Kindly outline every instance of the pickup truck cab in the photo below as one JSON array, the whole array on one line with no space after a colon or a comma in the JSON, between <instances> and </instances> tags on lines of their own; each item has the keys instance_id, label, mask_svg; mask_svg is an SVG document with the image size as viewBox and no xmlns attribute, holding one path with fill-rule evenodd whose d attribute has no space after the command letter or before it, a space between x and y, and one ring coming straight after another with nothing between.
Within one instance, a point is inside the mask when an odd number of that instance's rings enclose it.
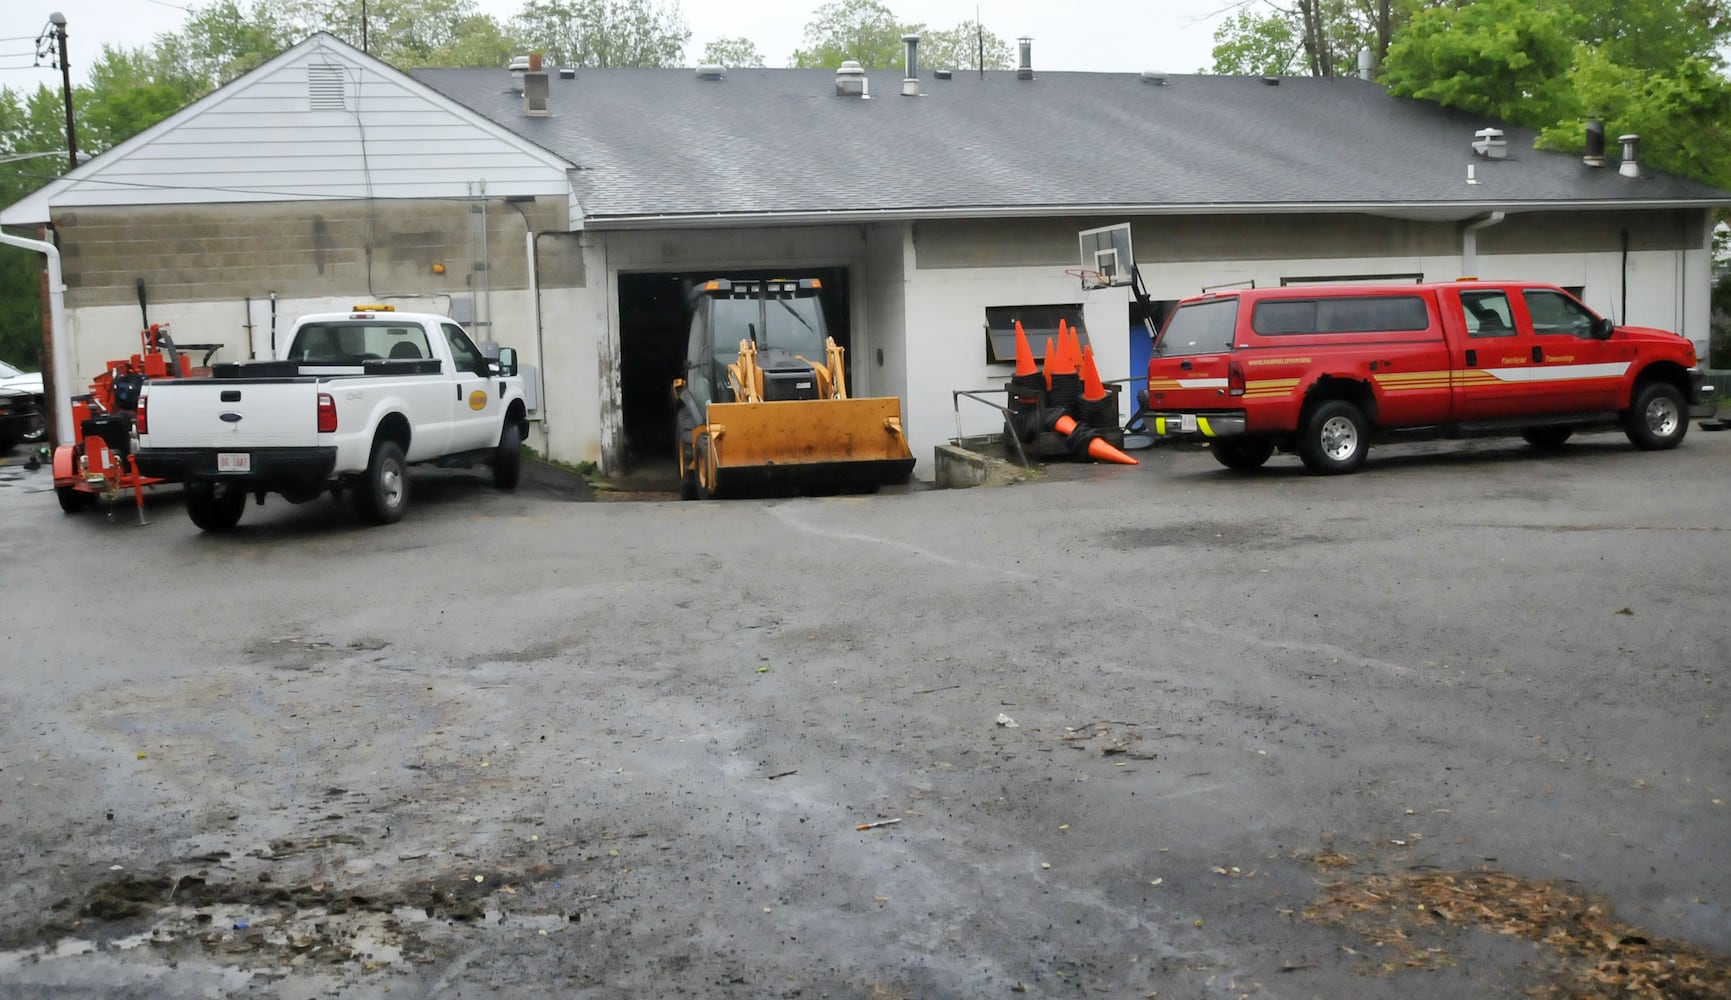
<instances>
[{"instance_id":1,"label":"pickup truck cab","mask_svg":"<svg viewBox=\"0 0 1731 1000\"><path fill-rule=\"evenodd\" d=\"M138 466L145 475L186 482L188 515L203 530L226 530L238 523L247 497L278 493L294 504L347 492L362 519L379 525L400 520L410 499L407 467L419 463L459 466L489 463L496 486L513 490L519 478L521 444L527 428L524 394L513 349L502 349L498 360L487 359L455 321L435 314L399 313L384 305L356 305L350 312L308 315L295 321L278 360L214 365L209 378L149 382L137 406Z\"/></svg>"},{"instance_id":2,"label":"pickup truck cab","mask_svg":"<svg viewBox=\"0 0 1731 1000\"><path fill-rule=\"evenodd\" d=\"M1529 282L1464 281L1429 284L1291 287L1222 291L1185 300L1174 310L1154 345L1142 419L1161 438L1205 440L1218 462L1236 471L1261 467L1276 450L1296 452L1310 472L1346 474L1362 466L1373 439L1519 434L1538 449L1558 449L1575 431L1619 426L1639 449L1660 450L1678 446L1704 390L1693 343L1676 333L1612 324L1557 286Z\"/></svg>"}]
</instances>

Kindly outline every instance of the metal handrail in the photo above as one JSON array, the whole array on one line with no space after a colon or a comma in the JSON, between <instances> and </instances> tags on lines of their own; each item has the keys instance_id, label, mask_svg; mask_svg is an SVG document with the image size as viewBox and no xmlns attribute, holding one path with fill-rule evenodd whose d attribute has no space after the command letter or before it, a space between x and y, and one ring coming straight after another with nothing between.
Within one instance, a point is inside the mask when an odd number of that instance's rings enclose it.
<instances>
[{"instance_id":1,"label":"metal handrail","mask_svg":"<svg viewBox=\"0 0 1731 1000\"><path fill-rule=\"evenodd\" d=\"M1012 413L1007 407L982 397L981 393L1007 393L1007 386L995 389L979 390L952 390L952 405L955 415L957 441L962 439L959 409L959 399L964 396L999 411L1004 417L1006 432L1005 436L1013 443L1025 469L1032 470L1034 466L1027 456L1017 435L1014 431Z\"/></svg>"}]
</instances>

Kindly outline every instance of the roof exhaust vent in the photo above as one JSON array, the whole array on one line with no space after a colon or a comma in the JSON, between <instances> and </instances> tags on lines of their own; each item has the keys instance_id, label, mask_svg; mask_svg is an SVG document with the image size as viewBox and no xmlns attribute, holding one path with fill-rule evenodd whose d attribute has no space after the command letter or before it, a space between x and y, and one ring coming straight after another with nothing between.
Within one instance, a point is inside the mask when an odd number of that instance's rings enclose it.
<instances>
[{"instance_id":1,"label":"roof exhaust vent","mask_svg":"<svg viewBox=\"0 0 1731 1000\"><path fill-rule=\"evenodd\" d=\"M1361 80L1368 81L1372 79L1375 62L1374 52L1367 46L1360 49L1357 57L1358 75Z\"/></svg>"},{"instance_id":2,"label":"roof exhaust vent","mask_svg":"<svg viewBox=\"0 0 1731 1000\"><path fill-rule=\"evenodd\" d=\"M521 93L523 89L522 81L525 73L530 69L530 55L518 55L511 58L508 64L508 69L511 81L510 89L516 93Z\"/></svg>"},{"instance_id":3,"label":"roof exhaust vent","mask_svg":"<svg viewBox=\"0 0 1731 1000\"><path fill-rule=\"evenodd\" d=\"M1475 154L1488 159L1499 160L1507 158L1507 144L1500 129L1488 127L1475 132L1475 140L1472 145Z\"/></svg>"},{"instance_id":4,"label":"roof exhaust vent","mask_svg":"<svg viewBox=\"0 0 1731 1000\"><path fill-rule=\"evenodd\" d=\"M846 60L837 68L835 78L836 94L840 96L869 98L868 84L865 72L858 61Z\"/></svg>"},{"instance_id":5,"label":"roof exhaust vent","mask_svg":"<svg viewBox=\"0 0 1731 1000\"><path fill-rule=\"evenodd\" d=\"M934 71L934 78L941 80L950 80L952 77L952 71L948 69L938 69Z\"/></svg>"},{"instance_id":6,"label":"roof exhaust vent","mask_svg":"<svg viewBox=\"0 0 1731 1000\"><path fill-rule=\"evenodd\" d=\"M1163 72L1152 70L1145 70L1139 75L1142 83L1158 86L1165 86L1167 82L1167 75Z\"/></svg>"},{"instance_id":7,"label":"roof exhaust vent","mask_svg":"<svg viewBox=\"0 0 1731 1000\"><path fill-rule=\"evenodd\" d=\"M559 69L559 79L570 80L575 79L576 75L576 68L565 67Z\"/></svg>"},{"instance_id":8,"label":"roof exhaust vent","mask_svg":"<svg viewBox=\"0 0 1731 1000\"><path fill-rule=\"evenodd\" d=\"M725 75L725 67L718 64L701 64L696 69L696 74L699 79L706 80L722 80Z\"/></svg>"},{"instance_id":9,"label":"roof exhaust vent","mask_svg":"<svg viewBox=\"0 0 1731 1000\"><path fill-rule=\"evenodd\" d=\"M1621 176L1633 178L1641 176L1636 155L1639 138L1638 134L1623 134L1618 137L1618 141L1623 145L1622 161L1618 171Z\"/></svg>"},{"instance_id":10,"label":"roof exhaust vent","mask_svg":"<svg viewBox=\"0 0 1731 1000\"><path fill-rule=\"evenodd\" d=\"M539 53L532 53L528 58L528 67L522 78L522 91L524 102L524 113L528 116L549 116L549 78L543 67L543 56Z\"/></svg>"},{"instance_id":11,"label":"roof exhaust vent","mask_svg":"<svg viewBox=\"0 0 1731 1000\"><path fill-rule=\"evenodd\" d=\"M1018 38L1019 58L1019 63L1016 76L1020 80L1033 80L1033 72L1031 64L1031 45L1032 39L1029 35Z\"/></svg>"},{"instance_id":12,"label":"roof exhaust vent","mask_svg":"<svg viewBox=\"0 0 1731 1000\"><path fill-rule=\"evenodd\" d=\"M1588 167L1603 168L1605 155L1605 133L1604 124L1600 119L1588 119L1585 130L1585 145L1583 163Z\"/></svg>"},{"instance_id":13,"label":"roof exhaust vent","mask_svg":"<svg viewBox=\"0 0 1731 1000\"><path fill-rule=\"evenodd\" d=\"M1280 77L1273 75L1263 75L1260 80L1267 86L1280 86Z\"/></svg>"},{"instance_id":14,"label":"roof exhaust vent","mask_svg":"<svg viewBox=\"0 0 1731 1000\"><path fill-rule=\"evenodd\" d=\"M901 36L905 46L905 73L901 91L904 96L920 96L920 90L918 78L918 64L917 57L920 35L911 33Z\"/></svg>"}]
</instances>

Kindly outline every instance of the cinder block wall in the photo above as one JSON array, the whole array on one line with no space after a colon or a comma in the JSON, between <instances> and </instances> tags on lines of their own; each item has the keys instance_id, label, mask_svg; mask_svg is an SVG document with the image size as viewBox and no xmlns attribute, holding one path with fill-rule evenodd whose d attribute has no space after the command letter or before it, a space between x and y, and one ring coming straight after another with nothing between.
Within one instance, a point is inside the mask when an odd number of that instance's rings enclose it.
<instances>
[{"instance_id":1,"label":"cinder block wall","mask_svg":"<svg viewBox=\"0 0 1731 1000\"><path fill-rule=\"evenodd\" d=\"M528 284L524 235L527 228L539 232L568 230L567 200L547 197L514 204L495 198L486 203L486 256L477 252L480 202L464 200L356 201L82 208L62 212L53 220L64 263L68 309L136 303L136 280L143 277L151 302L216 302L276 294L284 298L467 294L486 284L489 268L492 290L522 289ZM583 281L560 268L558 282Z\"/></svg>"}]
</instances>

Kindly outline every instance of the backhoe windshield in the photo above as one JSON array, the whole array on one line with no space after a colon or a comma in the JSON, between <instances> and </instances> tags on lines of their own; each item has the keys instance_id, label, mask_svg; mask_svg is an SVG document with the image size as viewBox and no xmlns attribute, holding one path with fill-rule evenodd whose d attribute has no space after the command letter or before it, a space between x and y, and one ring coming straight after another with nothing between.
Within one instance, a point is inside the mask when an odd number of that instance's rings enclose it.
<instances>
[{"instance_id":1,"label":"backhoe windshield","mask_svg":"<svg viewBox=\"0 0 1731 1000\"><path fill-rule=\"evenodd\" d=\"M812 296L799 298L739 299L714 299L712 319L717 355L735 355L738 341L755 337L760 353L775 350L798 354L822 364L825 349L820 299Z\"/></svg>"}]
</instances>

